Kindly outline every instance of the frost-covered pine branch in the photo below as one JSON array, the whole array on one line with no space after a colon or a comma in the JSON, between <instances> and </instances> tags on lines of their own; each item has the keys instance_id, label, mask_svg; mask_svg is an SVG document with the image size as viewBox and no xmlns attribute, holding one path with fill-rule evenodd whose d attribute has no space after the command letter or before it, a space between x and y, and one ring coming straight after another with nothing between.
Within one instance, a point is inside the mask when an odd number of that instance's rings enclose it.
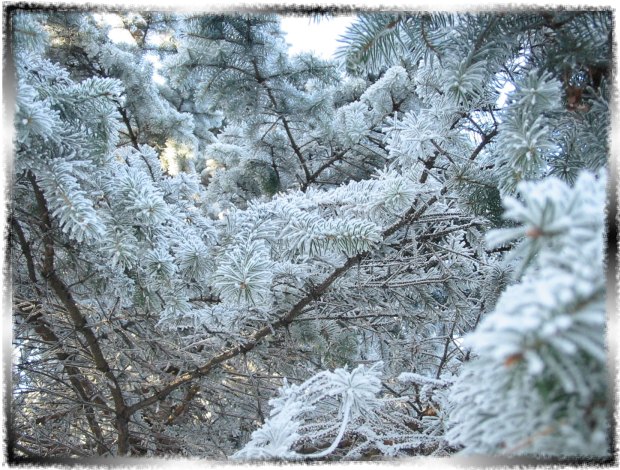
<instances>
[{"instance_id":1,"label":"frost-covered pine branch","mask_svg":"<svg viewBox=\"0 0 620 470\"><path fill-rule=\"evenodd\" d=\"M521 224L518 228L490 233L489 240L495 243L517 236L524 239L514 257L522 256L521 262L529 262L520 281L505 290L494 309L466 340L477 357L466 365L451 395L454 408L451 414L452 426L447 436L450 441L464 446L466 452L485 453L599 456L608 453L606 408L605 289L603 246L605 174L582 173L573 188L552 178L535 183L521 183L518 188L524 202L508 199L506 215Z\"/></svg>"}]
</instances>

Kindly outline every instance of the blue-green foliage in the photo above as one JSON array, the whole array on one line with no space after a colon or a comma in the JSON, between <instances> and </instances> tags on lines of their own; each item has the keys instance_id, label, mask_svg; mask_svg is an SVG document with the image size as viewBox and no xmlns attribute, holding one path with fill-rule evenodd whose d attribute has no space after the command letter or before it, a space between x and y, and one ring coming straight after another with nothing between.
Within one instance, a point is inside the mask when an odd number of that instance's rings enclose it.
<instances>
[{"instance_id":1,"label":"blue-green foliage","mask_svg":"<svg viewBox=\"0 0 620 470\"><path fill-rule=\"evenodd\" d=\"M520 281L505 290L494 309L467 340L478 358L467 365L451 393L454 406L448 439L471 453L550 454L592 456L608 453L606 410L607 385L605 339L605 280L603 273L603 234L605 191L605 176L582 173L573 188L552 179L517 186L525 202L510 201L506 215L519 223L519 229L489 233L496 242L515 237L522 238L519 263L528 263Z\"/></svg>"},{"instance_id":2,"label":"blue-green foliage","mask_svg":"<svg viewBox=\"0 0 620 470\"><path fill-rule=\"evenodd\" d=\"M578 11L554 12L362 14L344 35L339 61L325 61L306 53L289 57L277 14L101 14L15 11L11 17L16 74L14 158L10 214L16 360L13 394L15 439L23 453L43 456L144 455L250 459L325 459L466 453L601 456L608 455L603 240L609 104L611 14ZM113 28L129 35L124 43L109 39Z\"/></svg>"}]
</instances>

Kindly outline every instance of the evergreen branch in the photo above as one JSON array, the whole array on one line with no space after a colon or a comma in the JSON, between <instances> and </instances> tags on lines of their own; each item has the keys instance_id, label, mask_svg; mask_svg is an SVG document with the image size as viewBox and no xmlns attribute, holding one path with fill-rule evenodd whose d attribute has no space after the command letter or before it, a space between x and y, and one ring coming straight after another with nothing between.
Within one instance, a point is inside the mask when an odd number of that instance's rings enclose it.
<instances>
[{"instance_id":1,"label":"evergreen branch","mask_svg":"<svg viewBox=\"0 0 620 470\"><path fill-rule=\"evenodd\" d=\"M430 50L434 52L438 59L440 64L442 63L442 55L438 49L433 45L428 37L425 26L425 20L427 16L422 14L420 21L421 35L426 45Z\"/></svg>"},{"instance_id":2,"label":"evergreen branch","mask_svg":"<svg viewBox=\"0 0 620 470\"><path fill-rule=\"evenodd\" d=\"M421 176L420 175L419 183L424 184L428 178L430 171L434 166L436 160L439 154L439 151L435 151L432 156L431 156L426 160L419 159L421 160L424 165L424 169Z\"/></svg>"},{"instance_id":3,"label":"evergreen branch","mask_svg":"<svg viewBox=\"0 0 620 470\"><path fill-rule=\"evenodd\" d=\"M284 115L279 113L277 101L271 89L267 83L267 78L263 77L259 70L257 62L255 58L252 58L252 63L254 70L254 77L259 85L263 87L265 90L276 114L281 120L287 136L292 148L300 163L304 172L306 182L310 180L311 175L307 166L307 162L294 138L288 121Z\"/></svg>"},{"instance_id":4,"label":"evergreen branch","mask_svg":"<svg viewBox=\"0 0 620 470\"><path fill-rule=\"evenodd\" d=\"M128 116L124 107L118 106L117 108L125 125L127 129L128 135L131 141L133 147L137 150L139 150L139 146L137 138L133 130Z\"/></svg>"},{"instance_id":5,"label":"evergreen branch","mask_svg":"<svg viewBox=\"0 0 620 470\"><path fill-rule=\"evenodd\" d=\"M405 280L397 281L367 282L363 285L366 287L395 288L411 287L411 286L431 284L445 283L447 281L455 277L449 276L447 277L428 278Z\"/></svg>"},{"instance_id":6,"label":"evergreen branch","mask_svg":"<svg viewBox=\"0 0 620 470\"><path fill-rule=\"evenodd\" d=\"M343 158L345 154L350 150L346 148L344 151L338 152L325 162L314 172L307 178L306 182L303 183L301 187L302 191L304 191L308 188L310 184L315 183L320 174L335 163Z\"/></svg>"},{"instance_id":7,"label":"evergreen branch","mask_svg":"<svg viewBox=\"0 0 620 470\"><path fill-rule=\"evenodd\" d=\"M250 351L260 344L263 339L282 327L290 325L304 310L307 306L320 299L333 283L340 278L354 266L358 265L360 261L371 254L367 251L348 258L346 262L334 271L319 284L315 286L284 315L277 320L249 335L242 344L228 349L213 357L203 365L189 372L184 373L152 395L128 407L126 413L129 417L140 410L158 402L183 385L208 374L217 367L233 358ZM440 190L439 195L435 195L425 202L416 200L400 220L382 233L382 238L386 239L400 229L418 219L438 200L440 195L447 193L447 186ZM418 203L422 203L418 209Z\"/></svg>"},{"instance_id":8,"label":"evergreen branch","mask_svg":"<svg viewBox=\"0 0 620 470\"><path fill-rule=\"evenodd\" d=\"M38 282L36 272L32 255L29 244L25 237L24 233L18 221L15 217L11 216L10 220L18 239L22 252L26 259L26 264L28 273L31 281L36 291L40 293L38 286Z\"/></svg>"},{"instance_id":9,"label":"evergreen branch","mask_svg":"<svg viewBox=\"0 0 620 470\"><path fill-rule=\"evenodd\" d=\"M69 353L63 351L63 343L44 320L41 311L32 316L19 307L19 311L24 314L27 322L33 325L35 332L40 335L43 341L49 345L53 345L60 350L55 353L56 357L69 377L69 381L78 397L84 404L85 415L97 443L97 451L99 455L104 455L110 453L110 449L106 446L101 427L96 418L89 396L93 395L94 386L86 378L80 371L78 367L67 363L71 356ZM100 397L95 397L92 399L106 410L111 411ZM85 391L90 389L91 393Z\"/></svg>"},{"instance_id":10,"label":"evergreen branch","mask_svg":"<svg viewBox=\"0 0 620 470\"><path fill-rule=\"evenodd\" d=\"M173 424L175 420L188 410L191 400L197 395L200 390L200 388L197 384L193 384L187 391L185 396L180 404L173 407L171 412L166 420L166 424L169 425Z\"/></svg>"},{"instance_id":11,"label":"evergreen branch","mask_svg":"<svg viewBox=\"0 0 620 470\"><path fill-rule=\"evenodd\" d=\"M492 138L496 136L498 133L497 127L490 132L489 133L484 135L482 140L480 143L472 153L469 158L472 161L476 159L476 158L486 145L491 142Z\"/></svg>"},{"instance_id":12,"label":"evergreen branch","mask_svg":"<svg viewBox=\"0 0 620 470\"><path fill-rule=\"evenodd\" d=\"M37 200L41 218L46 226L48 232L43 234L45 247L42 275L48 281L54 292L64 306L72 319L75 329L85 338L94 361L98 369L110 381L108 385L113 396L117 416L116 425L118 432L118 451L121 456L129 453L129 436L128 419L130 415L126 413L127 409L122 391L116 377L112 371L103 353L98 340L80 310L70 291L58 275L54 267L55 251L52 236L52 225L44 195L38 185L35 176L30 172L29 177Z\"/></svg>"},{"instance_id":13,"label":"evergreen branch","mask_svg":"<svg viewBox=\"0 0 620 470\"><path fill-rule=\"evenodd\" d=\"M432 233L424 234L417 237L416 240L421 241L429 240L431 239L440 238L450 233L468 228L474 226L479 226L484 225L482 222L474 220L466 224L457 226L451 227L445 230Z\"/></svg>"}]
</instances>

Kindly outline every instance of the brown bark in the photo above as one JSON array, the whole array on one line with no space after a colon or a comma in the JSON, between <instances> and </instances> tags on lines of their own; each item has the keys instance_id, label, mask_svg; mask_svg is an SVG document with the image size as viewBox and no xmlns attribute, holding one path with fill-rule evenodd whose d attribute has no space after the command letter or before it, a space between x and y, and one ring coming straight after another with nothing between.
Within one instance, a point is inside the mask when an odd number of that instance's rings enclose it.
<instances>
[{"instance_id":1,"label":"brown bark","mask_svg":"<svg viewBox=\"0 0 620 470\"><path fill-rule=\"evenodd\" d=\"M115 427L118 433L118 455L126 455L129 451L129 434L128 425L130 414L127 413L127 409L121 388L103 353L98 340L80 309L70 290L55 270L55 251L52 233L52 224L44 194L39 187L35 175L29 172L29 178L35 194L41 218L45 227L43 236L44 244L44 256L41 274L65 308L72 322L75 329L86 341L88 349L98 371L102 373L107 380L113 398L116 417Z\"/></svg>"}]
</instances>

